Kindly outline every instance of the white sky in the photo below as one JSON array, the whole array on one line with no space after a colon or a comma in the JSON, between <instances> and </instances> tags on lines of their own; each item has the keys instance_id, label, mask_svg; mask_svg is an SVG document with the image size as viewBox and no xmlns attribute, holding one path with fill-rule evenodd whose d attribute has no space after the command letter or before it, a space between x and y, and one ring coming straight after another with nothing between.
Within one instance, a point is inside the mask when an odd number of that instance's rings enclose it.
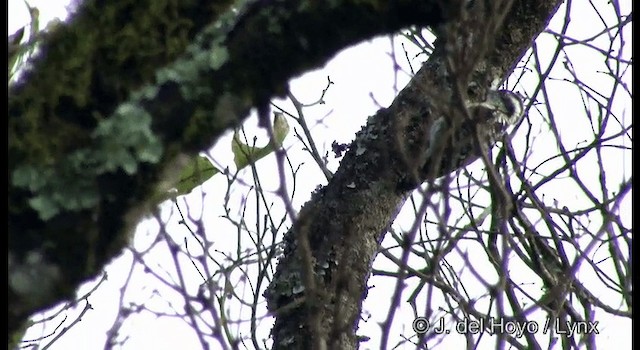
<instances>
[{"instance_id":1,"label":"white sky","mask_svg":"<svg viewBox=\"0 0 640 350\"><path fill-rule=\"evenodd\" d=\"M395 96L393 81L398 78L398 88L404 86L409 79L408 75L395 76L390 59L390 42L388 38L380 38L345 50L328 63L322 70L313 71L291 82L292 91L303 102L310 102L317 99L321 90L325 87L327 76L335 83L328 92L325 105L309 110L309 121L328 115L322 125L317 125L312 132L321 140L335 140L346 143L350 142L369 116L376 112L378 108L372 100L370 93L381 106L387 106ZM124 273L130 264L131 257L126 255L111 264L107 269L110 278L89 298L93 309L86 314L81 323L75 326L53 345L51 349L87 349L101 347L105 338L104 334L115 318L118 302L118 290L124 282ZM127 329L131 338L126 344L125 349L196 349L200 346L193 338L192 333L183 323L165 319L156 320L147 315L133 318ZM602 348L631 349L631 320L617 319L604 315L600 321L598 343ZM571 53L579 77L589 82L607 83L601 74L592 69L593 59L601 59L586 51ZM319 183L324 184L318 171L310 167L303 167L299 178L309 180L299 184L294 204L297 208L307 201L312 190ZM364 311L385 310L393 284L385 286L378 282L365 301ZM599 19L593 17L593 12L586 11L572 17L570 36L586 37L595 34L592 24ZM554 110L561 115L571 116L576 114L573 103L562 103L573 93L567 87L570 83L554 81L549 83L551 90L567 97L552 102ZM50 1L42 0L29 2L40 9L42 24L56 17L65 18L65 1ZM21 0L9 0L9 34L29 22L28 13ZM203 187L212 208L219 207L219 199L224 195L225 181L220 175L207 182ZM577 123L571 118L560 119L560 127L567 142L574 138L574 144L585 138L578 128L587 123ZM230 134L226 135L214 147L215 160L224 165L233 165L233 158L229 151ZM548 192L552 198L563 203L579 203L581 199L565 188L551 188L551 184ZM359 334L378 334L380 328L375 321L384 321L384 316L377 315L371 321L361 323ZM606 160L611 162L611 168L620 169L631 174L629 157L619 158L619 151ZM410 213L404 211L397 222L401 227L412 224ZM265 189L276 189L279 179L263 177ZM465 346L464 337L451 337L449 346L455 348ZM631 106L621 105L615 107L620 115L630 118ZM621 215L630 222L630 199L621 209ZM401 318L394 323L410 329L412 317ZM144 226L141 227L136 244L144 244ZM272 160L271 168L265 163L265 173L277 174ZM363 348L377 348L377 343L373 340L363 344ZM608 174L612 183L619 183L620 175ZM337 169L338 161L330 163L331 170ZM247 122L247 126L256 126L255 118ZM33 331L26 337L36 337L40 334ZM148 293L141 284L141 295ZM563 18L556 17L554 23L561 22ZM259 135L264 133L248 127ZM630 85L630 71L626 82ZM289 137L287 142L293 142L293 137ZM71 312L68 319L75 319ZM626 39L631 42L630 32ZM90 282L83 290L90 288ZM576 61L578 55L583 57Z\"/></svg>"}]
</instances>

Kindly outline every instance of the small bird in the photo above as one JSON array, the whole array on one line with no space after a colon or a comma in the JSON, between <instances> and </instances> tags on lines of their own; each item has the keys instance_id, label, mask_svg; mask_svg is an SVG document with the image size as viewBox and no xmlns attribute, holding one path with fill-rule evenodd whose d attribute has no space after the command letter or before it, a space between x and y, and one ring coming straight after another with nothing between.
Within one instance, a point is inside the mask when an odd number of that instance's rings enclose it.
<instances>
[{"instance_id":1,"label":"small bird","mask_svg":"<svg viewBox=\"0 0 640 350\"><path fill-rule=\"evenodd\" d=\"M432 125L429 132L429 146L426 161L423 170L426 174L436 174L436 178L446 175L459 168L470 164L480 157L474 143L474 133L477 127L482 141L489 147L493 146L497 140L503 136L509 126L517 124L523 116L524 109L522 99L514 92L506 90L489 90L486 99L481 102L468 103L466 107L471 118L465 118L455 129L451 122L452 118L444 117L439 117ZM432 169L432 158L440 160L438 169Z\"/></svg>"}]
</instances>

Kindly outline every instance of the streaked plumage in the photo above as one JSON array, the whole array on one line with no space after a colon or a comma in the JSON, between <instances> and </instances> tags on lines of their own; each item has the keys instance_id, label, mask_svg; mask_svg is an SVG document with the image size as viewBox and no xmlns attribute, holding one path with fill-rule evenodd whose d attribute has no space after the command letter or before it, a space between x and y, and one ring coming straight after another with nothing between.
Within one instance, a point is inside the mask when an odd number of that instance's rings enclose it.
<instances>
[{"instance_id":1,"label":"streaked plumage","mask_svg":"<svg viewBox=\"0 0 640 350\"><path fill-rule=\"evenodd\" d=\"M474 129L478 128L481 136L489 147L493 146L497 140L501 138L508 127L517 124L523 114L523 103L520 97L511 91L503 90L490 90L485 101L477 103L471 103L466 106L472 119L465 119L456 129L451 137L447 137L451 119L446 117L439 117L431 127L429 135L429 147L427 151L427 160L423 169L428 175L433 173L431 158L440 158L440 165L436 172L436 177L443 176L461 167L471 163L480 157L474 145Z\"/></svg>"}]
</instances>

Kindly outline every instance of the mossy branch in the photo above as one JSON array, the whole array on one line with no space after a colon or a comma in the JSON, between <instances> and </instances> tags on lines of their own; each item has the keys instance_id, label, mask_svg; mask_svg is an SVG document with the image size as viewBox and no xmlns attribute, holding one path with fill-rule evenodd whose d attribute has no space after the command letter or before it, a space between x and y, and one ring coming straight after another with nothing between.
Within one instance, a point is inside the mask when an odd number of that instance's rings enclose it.
<instances>
[{"instance_id":1,"label":"mossy branch","mask_svg":"<svg viewBox=\"0 0 640 350\"><path fill-rule=\"evenodd\" d=\"M21 72L21 78L10 86L8 106L9 148L9 335L18 330L31 314L71 297L79 283L93 276L127 244L129 231L147 208L145 204L162 178L181 170L175 168L176 160L208 147L228 128L239 125L251 107L266 108L271 97L285 94L288 80L322 64L342 49L376 35L392 33L404 27L433 25L441 20L436 1L356 1L326 2L289 0L276 2L234 1L131 0L109 1L88 0L82 2L68 23L55 26L39 43L38 51Z\"/></svg>"}]
</instances>

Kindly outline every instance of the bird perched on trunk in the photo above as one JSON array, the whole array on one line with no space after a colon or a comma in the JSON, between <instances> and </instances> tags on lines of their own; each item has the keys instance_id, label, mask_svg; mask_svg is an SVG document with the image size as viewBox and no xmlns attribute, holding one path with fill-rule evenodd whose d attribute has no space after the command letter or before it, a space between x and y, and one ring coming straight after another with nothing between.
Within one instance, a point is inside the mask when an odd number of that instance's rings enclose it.
<instances>
[{"instance_id":1,"label":"bird perched on trunk","mask_svg":"<svg viewBox=\"0 0 640 350\"><path fill-rule=\"evenodd\" d=\"M493 146L504 134L509 126L517 124L523 115L524 109L522 100L516 93L506 90L489 90L485 101L467 104L467 108L470 118L466 118L455 125L453 119L443 116L434 121L429 131L429 144L426 155L426 161L422 171L426 174L433 175L437 178L446 175L455 170L471 163L481 156L475 146L474 132L478 129L480 140L489 147ZM437 166L434 170L434 160Z\"/></svg>"}]
</instances>

